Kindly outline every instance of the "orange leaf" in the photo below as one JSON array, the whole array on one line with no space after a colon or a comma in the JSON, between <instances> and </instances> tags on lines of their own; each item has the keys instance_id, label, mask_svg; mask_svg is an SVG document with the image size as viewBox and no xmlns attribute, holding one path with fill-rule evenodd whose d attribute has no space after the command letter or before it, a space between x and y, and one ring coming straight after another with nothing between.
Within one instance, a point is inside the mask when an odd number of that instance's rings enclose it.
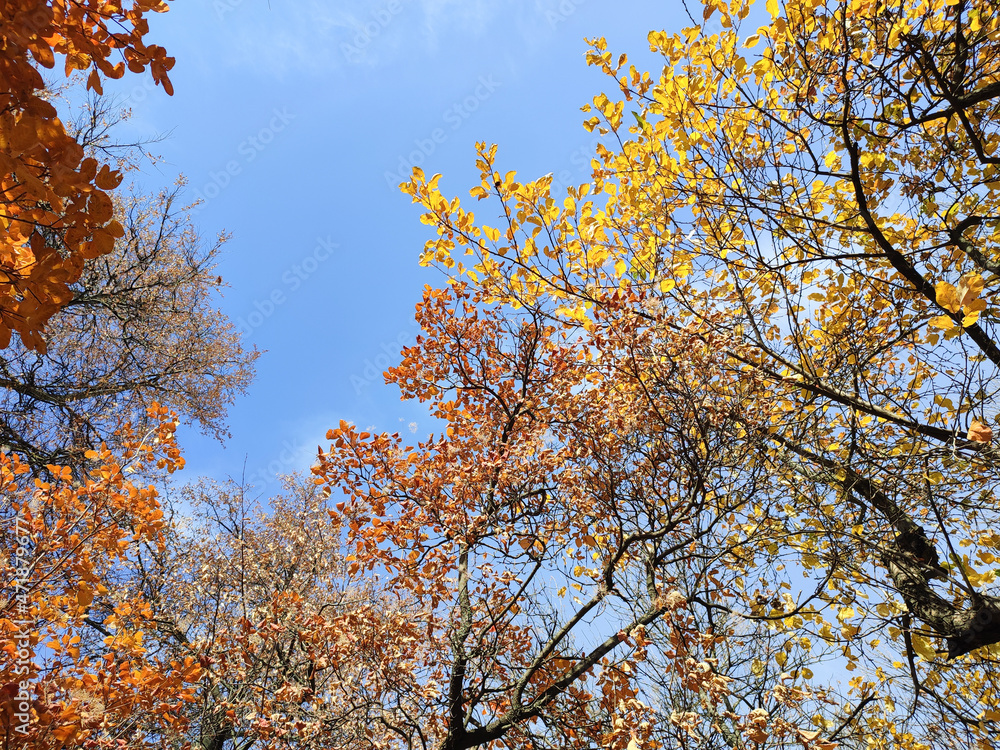
<instances>
[{"instance_id":1,"label":"orange leaf","mask_svg":"<svg viewBox=\"0 0 1000 750\"><path fill-rule=\"evenodd\" d=\"M88 77L86 86L87 90L94 90L98 95L103 94L103 89L98 71L94 68L90 73Z\"/></svg>"},{"instance_id":2,"label":"orange leaf","mask_svg":"<svg viewBox=\"0 0 1000 750\"><path fill-rule=\"evenodd\" d=\"M971 424L967 434L967 439L974 442L989 444L992 440L993 434L992 430L989 426L978 420L974 419Z\"/></svg>"},{"instance_id":3,"label":"orange leaf","mask_svg":"<svg viewBox=\"0 0 1000 750\"><path fill-rule=\"evenodd\" d=\"M111 170L107 165L103 165L96 176L95 181L96 185L103 190L111 190L117 188L121 183L124 177L119 170Z\"/></svg>"},{"instance_id":4,"label":"orange leaf","mask_svg":"<svg viewBox=\"0 0 1000 750\"><path fill-rule=\"evenodd\" d=\"M81 584L77 591L77 598L78 604L82 607L89 606L93 600L93 590L85 583L81 583Z\"/></svg>"}]
</instances>

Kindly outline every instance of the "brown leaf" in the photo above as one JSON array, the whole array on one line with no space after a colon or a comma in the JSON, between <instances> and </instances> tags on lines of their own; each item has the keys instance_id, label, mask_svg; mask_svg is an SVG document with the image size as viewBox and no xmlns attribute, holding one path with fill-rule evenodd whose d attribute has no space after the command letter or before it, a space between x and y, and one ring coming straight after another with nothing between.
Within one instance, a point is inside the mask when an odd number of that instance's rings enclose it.
<instances>
[{"instance_id":1,"label":"brown leaf","mask_svg":"<svg viewBox=\"0 0 1000 750\"><path fill-rule=\"evenodd\" d=\"M987 444L992 441L993 433L990 427L977 419L973 419L967 434L967 439L975 442Z\"/></svg>"}]
</instances>

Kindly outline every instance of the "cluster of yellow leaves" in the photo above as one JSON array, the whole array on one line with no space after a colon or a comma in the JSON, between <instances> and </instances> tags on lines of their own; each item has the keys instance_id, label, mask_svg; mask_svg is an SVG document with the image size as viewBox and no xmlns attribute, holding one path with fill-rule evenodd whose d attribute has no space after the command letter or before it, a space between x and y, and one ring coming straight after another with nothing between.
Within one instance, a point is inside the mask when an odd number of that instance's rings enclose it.
<instances>
[{"instance_id":1,"label":"cluster of yellow leaves","mask_svg":"<svg viewBox=\"0 0 1000 750\"><path fill-rule=\"evenodd\" d=\"M155 81L170 93L172 89L167 73L174 63L163 48L143 41L148 29L147 13L168 10L164 0L135 0L128 4L106 0L0 0L0 175L0 348L6 347L14 330L29 348L45 349L39 332L55 311L69 300L69 285L79 278L85 260L110 252L124 230L112 217L111 191L121 183L121 174L85 155L80 144L69 136L46 92L45 83L38 67L53 68L58 55L64 57L66 74L90 69L87 87L101 93L101 76L121 78L127 70L139 74L149 68ZM112 62L119 55L124 61Z\"/></svg>"},{"instance_id":2,"label":"cluster of yellow leaves","mask_svg":"<svg viewBox=\"0 0 1000 750\"><path fill-rule=\"evenodd\" d=\"M936 300L939 305L953 314L962 314L960 325L966 327L975 324L987 307L986 301L980 298L984 288L985 283L981 275L976 272L963 276L957 287L945 281L938 282L935 288L936 292ZM955 327L957 323L948 315L941 315L929 320L929 326L947 331Z\"/></svg>"}]
</instances>

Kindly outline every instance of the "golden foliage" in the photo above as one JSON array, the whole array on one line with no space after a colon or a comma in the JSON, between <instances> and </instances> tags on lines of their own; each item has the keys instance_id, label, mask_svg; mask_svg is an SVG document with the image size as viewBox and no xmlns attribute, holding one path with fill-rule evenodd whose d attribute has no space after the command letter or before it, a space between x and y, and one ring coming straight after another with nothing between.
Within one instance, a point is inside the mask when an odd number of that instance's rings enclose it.
<instances>
[{"instance_id":1,"label":"golden foliage","mask_svg":"<svg viewBox=\"0 0 1000 750\"><path fill-rule=\"evenodd\" d=\"M86 155L82 146L69 135L48 96L40 68L54 68L57 56L62 56L66 75L88 69L87 87L101 93L101 76L118 80L128 71L141 74L148 67L155 81L171 94L172 88L167 74L174 62L161 47L143 41L148 28L147 13L168 10L163 0L136 0L129 4L99 0L1 0L0 13L3 23L0 39L0 348L6 347L14 330L29 349L45 350L40 332L50 316L70 299L69 285L81 275L84 261L110 252L124 229L114 217L110 192L121 184L122 174Z\"/></svg>"}]
</instances>

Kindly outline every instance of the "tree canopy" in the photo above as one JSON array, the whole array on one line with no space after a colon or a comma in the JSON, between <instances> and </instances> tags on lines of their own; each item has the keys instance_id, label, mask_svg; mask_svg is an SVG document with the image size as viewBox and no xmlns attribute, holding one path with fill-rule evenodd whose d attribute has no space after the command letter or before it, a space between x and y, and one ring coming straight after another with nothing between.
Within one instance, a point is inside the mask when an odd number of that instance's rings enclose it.
<instances>
[{"instance_id":1,"label":"tree canopy","mask_svg":"<svg viewBox=\"0 0 1000 750\"><path fill-rule=\"evenodd\" d=\"M999 353L995 320L997 203L996 158L1000 20L991 4L961 2L768 2L769 24L744 30L750 5L706 2L703 17L720 16L718 32L694 25L677 34L650 33L650 48L665 59L656 76L638 70L596 38L587 59L615 79L616 95L595 97L586 126L605 136L594 161L594 181L554 197L549 178L523 182L497 168L496 147L480 147L481 184L470 192L495 219L482 222L418 171L405 188L438 231L423 257L474 284L484 304L502 304L580 340L580 356L635 379L613 393L636 392L652 406L661 393L683 387L685 368L699 372L706 389L683 415L657 409L658 418L699 436L668 441L667 450L704 461L713 456L713 430L738 460L700 470L698 485L733 503L712 525L720 540L686 549L692 559L711 558L718 569L685 598L688 604L787 634L787 650L768 656L782 664L796 648L834 649L849 671L850 722L822 712L811 722L822 735L897 743L991 743L1000 605L995 584L997 460L992 438ZM602 351L610 323L649 331L643 361ZM643 477L644 492L661 491L663 512L675 506L663 479ZM597 382L567 389L574 399L600 388ZM452 380L462 398L483 388ZM627 459L612 463L639 482ZM674 336L689 342L678 352L665 342ZM612 414L617 402L609 393L599 400Z\"/></svg>"},{"instance_id":2,"label":"tree canopy","mask_svg":"<svg viewBox=\"0 0 1000 750\"><path fill-rule=\"evenodd\" d=\"M662 66L645 72L595 37L586 61L610 76L612 89L587 105L585 127L599 135L590 181L556 192L551 175L528 181L501 167L498 146L478 143L473 201L450 197L418 167L402 186L434 232L420 258L446 277L415 306L421 334L384 379L430 412L438 431L419 440L340 422L308 477L288 479L284 493L259 506L240 483L203 483L160 494L125 480L135 472L159 482L181 464L169 408L153 406L141 435L128 426L73 471L54 466L30 488L24 460L4 456L0 478L13 496L4 519L8 544L45 574L28 594L47 668L26 688L14 680L21 651L6 649L10 732L25 688L33 747L340 748L395 750L886 749L997 748L1000 641L998 411L1000 236L1000 9L980 0L785 0L705 0L688 28L647 36ZM198 335L189 344L196 375L167 378L161 389L209 426L222 410L205 405L247 382L249 360L224 328L205 323L203 265L163 281L135 351L173 373L155 322L194 308L178 331L203 331L229 358L204 357ZM132 291L160 261L137 262L152 219L169 223L169 197L128 226L136 245L105 255L108 272L79 280L79 312L139 304ZM135 383L128 368L114 367L128 395L105 403L89 384L80 388L99 413L93 434L108 432L113 405L157 396L157 384ZM124 330L96 323L82 328L109 353ZM159 258L173 258L193 241L182 221ZM72 304L56 332L72 351L79 341ZM125 284L106 301L101 278ZM205 385L231 364L229 384ZM47 389L66 388L58 369ZM35 368L17 378L34 389ZM0 620L16 644L14 619Z\"/></svg>"}]
</instances>

